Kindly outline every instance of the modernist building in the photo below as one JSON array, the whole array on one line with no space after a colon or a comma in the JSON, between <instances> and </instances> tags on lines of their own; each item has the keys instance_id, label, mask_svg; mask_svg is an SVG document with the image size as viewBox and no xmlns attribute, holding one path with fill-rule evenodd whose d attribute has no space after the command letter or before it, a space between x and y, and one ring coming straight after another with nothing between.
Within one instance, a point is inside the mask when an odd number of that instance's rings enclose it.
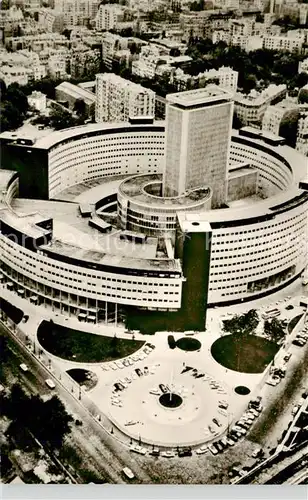
<instances>
[{"instance_id":1,"label":"modernist building","mask_svg":"<svg viewBox=\"0 0 308 500\"><path fill-rule=\"evenodd\" d=\"M102 122L116 122L127 121L132 117L149 117L153 118L155 114L155 92L132 82L114 74L105 73L96 75L96 97L95 118L97 123Z\"/></svg>"},{"instance_id":2,"label":"modernist building","mask_svg":"<svg viewBox=\"0 0 308 500\"><path fill-rule=\"evenodd\" d=\"M166 159L166 166L164 176L164 196L180 196L189 189L206 186L210 186L213 191L212 207L215 208L224 204L226 200L227 167L228 161L231 133L233 110L233 102L229 93L213 85L202 89L175 94L170 94L167 98Z\"/></svg>"},{"instance_id":3,"label":"modernist building","mask_svg":"<svg viewBox=\"0 0 308 500\"><path fill-rule=\"evenodd\" d=\"M217 210L210 207L216 187L200 162L204 176L200 185L183 185L184 192L173 198L163 197L165 161L165 132L168 138L170 123L159 122L150 123L93 124L55 132L33 143L5 134L0 137L2 149L2 167L11 171L0 170L0 249L1 279L4 286L33 303L90 321L119 322L124 316L129 322L134 315L142 321L156 322L156 330L204 330L206 307L235 304L270 295L299 278L307 264L307 213L308 205L307 158L261 131L245 130L233 134L229 145L226 129L221 130L223 148L229 151L226 165L217 164L226 174L225 205ZM80 198L71 198L74 184L88 197L89 210L80 205ZM217 95L213 96L213 108L221 106L228 115L232 103L223 92L221 105L217 103ZM168 100L171 106L183 102L172 95ZM181 117L188 111L185 104L178 110ZM209 100L209 106L201 109L205 116L212 106ZM167 121L175 119L169 112ZM192 99L188 91L187 103ZM174 169L179 168L174 159Z\"/></svg>"}]
</instances>

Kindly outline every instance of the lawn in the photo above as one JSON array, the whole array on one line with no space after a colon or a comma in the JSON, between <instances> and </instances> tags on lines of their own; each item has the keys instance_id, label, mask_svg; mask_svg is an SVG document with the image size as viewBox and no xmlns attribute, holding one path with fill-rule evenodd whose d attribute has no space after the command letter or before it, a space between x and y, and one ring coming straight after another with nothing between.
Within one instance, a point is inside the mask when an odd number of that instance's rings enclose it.
<instances>
[{"instance_id":1,"label":"lawn","mask_svg":"<svg viewBox=\"0 0 308 500\"><path fill-rule=\"evenodd\" d=\"M280 347L275 343L260 337L249 334L233 334L231 335L225 335L214 342L211 348L212 355L217 362L229 369L240 372L247 373L262 373L266 367L272 360Z\"/></svg>"},{"instance_id":2,"label":"lawn","mask_svg":"<svg viewBox=\"0 0 308 500\"><path fill-rule=\"evenodd\" d=\"M83 362L99 362L110 361L128 356L132 354L143 346L144 342L140 341L110 337L83 332L45 321L40 324L37 332L38 342L49 352L54 355L70 361Z\"/></svg>"},{"instance_id":3,"label":"lawn","mask_svg":"<svg viewBox=\"0 0 308 500\"><path fill-rule=\"evenodd\" d=\"M291 333L297 324L300 320L302 318L303 314L300 314L291 319L291 320L288 325L288 329L289 333Z\"/></svg>"},{"instance_id":4,"label":"lawn","mask_svg":"<svg viewBox=\"0 0 308 500\"><path fill-rule=\"evenodd\" d=\"M201 347L201 343L198 339L187 337L183 337L179 339L178 339L175 346L182 350L187 351L195 351L200 349Z\"/></svg>"}]
</instances>

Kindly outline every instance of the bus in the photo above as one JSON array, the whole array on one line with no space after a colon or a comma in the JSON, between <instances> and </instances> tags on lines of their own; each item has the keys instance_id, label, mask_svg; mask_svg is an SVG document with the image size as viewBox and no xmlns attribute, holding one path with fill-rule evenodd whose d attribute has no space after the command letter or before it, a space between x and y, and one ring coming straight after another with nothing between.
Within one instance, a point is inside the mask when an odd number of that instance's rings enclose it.
<instances>
[{"instance_id":1,"label":"bus","mask_svg":"<svg viewBox=\"0 0 308 500\"><path fill-rule=\"evenodd\" d=\"M280 315L281 313L277 308L273 308L275 309L268 310L263 313L262 316L263 319L267 319L276 317Z\"/></svg>"}]
</instances>

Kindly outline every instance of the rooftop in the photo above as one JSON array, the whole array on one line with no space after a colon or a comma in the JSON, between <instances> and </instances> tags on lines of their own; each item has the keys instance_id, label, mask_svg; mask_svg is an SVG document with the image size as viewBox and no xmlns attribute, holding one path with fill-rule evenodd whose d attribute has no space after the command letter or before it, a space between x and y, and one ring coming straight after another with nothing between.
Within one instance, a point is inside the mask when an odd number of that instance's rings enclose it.
<instances>
[{"instance_id":1,"label":"rooftop","mask_svg":"<svg viewBox=\"0 0 308 500\"><path fill-rule=\"evenodd\" d=\"M228 101L232 99L232 95L228 92L216 85L209 85L206 87L201 89L193 90L171 94L167 94L167 102L177 104L184 107L203 105L212 103L215 104L215 101L228 100Z\"/></svg>"},{"instance_id":2,"label":"rooftop","mask_svg":"<svg viewBox=\"0 0 308 500\"><path fill-rule=\"evenodd\" d=\"M211 193L210 188L204 187L191 190L180 196L174 197L162 197L157 194L159 187L162 183L162 174L141 174L129 178L125 180L120 184L119 189L120 193L141 203L141 204L150 205L157 208L162 207L168 208L172 210L186 206L187 208L192 207L196 204L200 205L200 202L208 200ZM153 194L150 192L152 187ZM155 185L156 189L153 189Z\"/></svg>"},{"instance_id":3,"label":"rooftop","mask_svg":"<svg viewBox=\"0 0 308 500\"><path fill-rule=\"evenodd\" d=\"M82 99L86 102L91 103L95 102L95 94L84 88L82 88L69 82L63 82L57 86L56 89L61 91L66 92L74 97Z\"/></svg>"}]
</instances>

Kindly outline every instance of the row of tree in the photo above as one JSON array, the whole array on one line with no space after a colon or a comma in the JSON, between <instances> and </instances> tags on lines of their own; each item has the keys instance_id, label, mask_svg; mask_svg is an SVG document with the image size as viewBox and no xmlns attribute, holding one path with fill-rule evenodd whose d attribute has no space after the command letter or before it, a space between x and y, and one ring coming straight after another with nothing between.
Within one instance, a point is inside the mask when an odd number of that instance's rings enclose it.
<instances>
[{"instance_id":1,"label":"row of tree","mask_svg":"<svg viewBox=\"0 0 308 500\"><path fill-rule=\"evenodd\" d=\"M2 399L1 406L1 413L10 419L11 423L7 431L8 436L11 432L13 438L14 429L19 426L27 428L38 440L52 449L58 449L62 446L65 435L71 432L70 424L74 420L67 412L63 404L57 396L53 396L50 400L44 401L37 395L28 396L18 384L12 386L10 394Z\"/></svg>"}]
</instances>

